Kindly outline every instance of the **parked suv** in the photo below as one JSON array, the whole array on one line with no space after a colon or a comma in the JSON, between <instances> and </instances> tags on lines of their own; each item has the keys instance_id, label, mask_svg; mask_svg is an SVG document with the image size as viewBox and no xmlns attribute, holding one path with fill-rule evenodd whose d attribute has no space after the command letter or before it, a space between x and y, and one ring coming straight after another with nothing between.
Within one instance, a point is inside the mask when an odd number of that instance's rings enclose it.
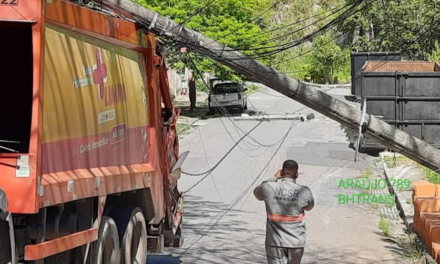
<instances>
[{"instance_id":1,"label":"parked suv","mask_svg":"<svg viewBox=\"0 0 440 264\"><path fill-rule=\"evenodd\" d=\"M234 82L214 82L217 80L211 80L211 90L208 97L209 109L211 113L214 113L215 109L221 106L227 109L238 109L242 114L247 108L247 96L245 92L248 88L244 88L241 84Z\"/></svg>"}]
</instances>

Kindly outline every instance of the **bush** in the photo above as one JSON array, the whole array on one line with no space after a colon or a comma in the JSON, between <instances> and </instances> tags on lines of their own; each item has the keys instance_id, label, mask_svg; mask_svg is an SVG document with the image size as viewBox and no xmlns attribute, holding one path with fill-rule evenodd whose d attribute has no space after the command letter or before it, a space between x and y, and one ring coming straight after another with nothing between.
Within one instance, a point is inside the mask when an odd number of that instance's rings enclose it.
<instances>
[{"instance_id":1,"label":"bush","mask_svg":"<svg viewBox=\"0 0 440 264\"><path fill-rule=\"evenodd\" d=\"M347 79L346 76L349 76L349 51L341 49L329 35L318 37L318 38L314 40L312 47L312 65L311 77L315 82L328 84L331 83L336 83L343 80L343 79Z\"/></svg>"},{"instance_id":2,"label":"bush","mask_svg":"<svg viewBox=\"0 0 440 264\"><path fill-rule=\"evenodd\" d=\"M287 57L296 57L294 60L288 60L284 65L282 62L278 65L278 69L283 72L287 72L291 77L309 82L324 84L333 83L344 83L350 81L350 50L341 48L331 39L334 37L327 36L323 36L316 39L310 48L299 48L290 53Z\"/></svg>"}]
</instances>

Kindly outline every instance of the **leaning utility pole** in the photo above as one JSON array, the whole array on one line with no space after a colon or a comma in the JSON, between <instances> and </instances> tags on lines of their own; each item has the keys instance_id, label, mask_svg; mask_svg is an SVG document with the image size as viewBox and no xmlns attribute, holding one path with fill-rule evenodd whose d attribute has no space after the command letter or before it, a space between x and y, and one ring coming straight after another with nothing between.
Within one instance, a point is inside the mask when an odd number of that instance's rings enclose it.
<instances>
[{"instance_id":1,"label":"leaning utility pole","mask_svg":"<svg viewBox=\"0 0 440 264\"><path fill-rule=\"evenodd\" d=\"M139 21L145 21L148 30L160 36L164 36L183 43L192 50L219 62L246 76L253 81L259 82L309 107L338 122L349 128L358 130L361 123L365 124L364 134L386 146L434 170L438 170L440 166L440 151L425 142L406 133L374 117L366 114L361 122L362 114L360 110L310 86L300 82L272 68L265 65L195 31L180 25L169 19L130 0L111 0L106 1L117 5L123 10L129 13Z\"/></svg>"}]
</instances>

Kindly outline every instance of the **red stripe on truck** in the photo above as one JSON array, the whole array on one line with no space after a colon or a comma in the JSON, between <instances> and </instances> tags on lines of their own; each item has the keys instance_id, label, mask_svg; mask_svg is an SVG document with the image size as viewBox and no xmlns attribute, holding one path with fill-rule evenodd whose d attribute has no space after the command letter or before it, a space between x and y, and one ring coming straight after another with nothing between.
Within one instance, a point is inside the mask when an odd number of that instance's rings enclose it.
<instances>
[{"instance_id":1,"label":"red stripe on truck","mask_svg":"<svg viewBox=\"0 0 440 264\"><path fill-rule=\"evenodd\" d=\"M59 141L42 145L42 173L45 174L80 169L126 165L148 163L150 154L149 133L149 127L142 127L127 129L125 125L119 125L107 133Z\"/></svg>"}]
</instances>

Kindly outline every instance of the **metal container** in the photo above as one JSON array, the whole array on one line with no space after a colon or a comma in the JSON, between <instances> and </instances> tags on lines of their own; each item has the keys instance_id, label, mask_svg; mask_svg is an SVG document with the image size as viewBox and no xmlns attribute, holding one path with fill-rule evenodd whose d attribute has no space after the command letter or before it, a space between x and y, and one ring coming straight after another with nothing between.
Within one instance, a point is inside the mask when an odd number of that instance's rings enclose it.
<instances>
[{"instance_id":1,"label":"metal container","mask_svg":"<svg viewBox=\"0 0 440 264\"><path fill-rule=\"evenodd\" d=\"M414 136L423 140L437 148L440 148L440 65L435 62L426 62L422 61L410 62L397 62L391 61L387 62L367 61L362 68L361 77L361 90L360 90L362 101L366 100L366 112L380 118L384 121ZM379 147L381 146L368 140L363 143L365 148Z\"/></svg>"},{"instance_id":2,"label":"metal container","mask_svg":"<svg viewBox=\"0 0 440 264\"><path fill-rule=\"evenodd\" d=\"M361 70L364 65L366 61L401 61L401 52L372 52L370 53L351 53L351 78L352 86L351 90L352 94L358 98L362 97L360 94L361 88Z\"/></svg>"}]
</instances>

